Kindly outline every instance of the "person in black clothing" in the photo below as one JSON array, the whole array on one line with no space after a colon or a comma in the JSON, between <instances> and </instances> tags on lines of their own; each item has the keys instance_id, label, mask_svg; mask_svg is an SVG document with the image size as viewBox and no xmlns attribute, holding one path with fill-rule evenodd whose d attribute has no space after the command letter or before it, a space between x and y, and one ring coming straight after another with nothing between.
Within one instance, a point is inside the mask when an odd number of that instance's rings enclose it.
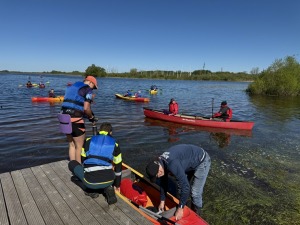
<instances>
[{"instance_id":1,"label":"person in black clothing","mask_svg":"<svg viewBox=\"0 0 300 225\"><path fill-rule=\"evenodd\" d=\"M48 94L48 97L52 98L56 98L55 97L54 89L51 89Z\"/></svg>"},{"instance_id":2,"label":"person in black clothing","mask_svg":"<svg viewBox=\"0 0 300 225\"><path fill-rule=\"evenodd\" d=\"M112 136L112 127L110 123L102 123L100 127L100 132L96 135L86 139L83 147L84 149L81 154L82 158L83 164L81 164L75 160L69 161L69 167L70 171L74 173L82 182L84 186L85 193L93 198L98 197L99 193L96 191L100 189L104 190L104 194L107 200L108 204L116 203L117 200L115 194L115 190L120 191L120 187L122 170L122 156L120 148L117 142Z\"/></svg>"}]
</instances>

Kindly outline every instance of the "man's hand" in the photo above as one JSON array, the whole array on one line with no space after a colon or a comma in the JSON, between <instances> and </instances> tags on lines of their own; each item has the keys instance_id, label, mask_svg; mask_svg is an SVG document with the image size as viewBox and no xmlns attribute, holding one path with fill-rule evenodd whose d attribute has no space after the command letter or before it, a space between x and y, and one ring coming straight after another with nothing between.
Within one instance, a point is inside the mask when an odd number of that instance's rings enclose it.
<instances>
[{"instance_id":1,"label":"man's hand","mask_svg":"<svg viewBox=\"0 0 300 225\"><path fill-rule=\"evenodd\" d=\"M176 220L180 220L183 216L183 208L178 208L175 213L175 218Z\"/></svg>"},{"instance_id":2,"label":"man's hand","mask_svg":"<svg viewBox=\"0 0 300 225\"><path fill-rule=\"evenodd\" d=\"M98 117L97 119L94 115L93 117L89 118L89 121L93 123L97 122L98 121Z\"/></svg>"},{"instance_id":3,"label":"man's hand","mask_svg":"<svg viewBox=\"0 0 300 225\"><path fill-rule=\"evenodd\" d=\"M159 206L158 209L159 211L163 212L164 210L165 205L165 201L161 201Z\"/></svg>"}]
</instances>

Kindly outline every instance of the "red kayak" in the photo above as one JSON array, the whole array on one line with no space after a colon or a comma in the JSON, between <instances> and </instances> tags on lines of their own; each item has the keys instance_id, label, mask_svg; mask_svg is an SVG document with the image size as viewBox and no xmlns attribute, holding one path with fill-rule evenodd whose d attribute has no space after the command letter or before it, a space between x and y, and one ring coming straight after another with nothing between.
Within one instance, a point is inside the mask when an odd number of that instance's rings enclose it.
<instances>
[{"instance_id":1,"label":"red kayak","mask_svg":"<svg viewBox=\"0 0 300 225\"><path fill-rule=\"evenodd\" d=\"M223 121L211 120L209 119L211 118L197 116L180 114L172 115L168 115L164 114L164 112L160 110L156 110L144 107L144 114L145 116L150 118L155 119L166 121L183 124L190 125L206 127L222 128L227 129L235 129L248 130L252 130L253 126L254 126L254 122L248 121L244 121L232 120L228 122Z\"/></svg>"},{"instance_id":2,"label":"red kayak","mask_svg":"<svg viewBox=\"0 0 300 225\"><path fill-rule=\"evenodd\" d=\"M116 98L122 99L125 100L133 101L142 102L149 102L150 100L149 98L137 97L128 97L121 94L115 94Z\"/></svg>"}]
</instances>

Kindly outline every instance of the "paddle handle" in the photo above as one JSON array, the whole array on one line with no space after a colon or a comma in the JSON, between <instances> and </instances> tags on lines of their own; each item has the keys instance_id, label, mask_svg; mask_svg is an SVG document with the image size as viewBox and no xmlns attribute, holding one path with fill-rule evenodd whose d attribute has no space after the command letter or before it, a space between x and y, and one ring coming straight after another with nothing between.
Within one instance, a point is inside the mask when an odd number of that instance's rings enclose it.
<instances>
[{"instance_id":1,"label":"paddle handle","mask_svg":"<svg viewBox=\"0 0 300 225\"><path fill-rule=\"evenodd\" d=\"M97 135L97 125L95 124L94 123L92 127L93 135L93 136Z\"/></svg>"}]
</instances>

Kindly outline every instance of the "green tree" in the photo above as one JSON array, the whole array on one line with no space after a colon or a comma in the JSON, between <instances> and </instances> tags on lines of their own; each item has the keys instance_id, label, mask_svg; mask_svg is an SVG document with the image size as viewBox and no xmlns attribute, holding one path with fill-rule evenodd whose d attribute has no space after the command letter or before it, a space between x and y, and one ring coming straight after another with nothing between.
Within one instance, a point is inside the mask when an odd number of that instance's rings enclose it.
<instances>
[{"instance_id":1,"label":"green tree","mask_svg":"<svg viewBox=\"0 0 300 225\"><path fill-rule=\"evenodd\" d=\"M85 75L91 75L96 77L100 76L98 77L104 77L106 76L106 72L104 68L96 66L94 65L96 64L92 64L92 65L88 67L85 71Z\"/></svg>"},{"instance_id":2,"label":"green tree","mask_svg":"<svg viewBox=\"0 0 300 225\"><path fill-rule=\"evenodd\" d=\"M288 56L284 59L275 60L275 61L269 68L261 73L253 83L249 85L246 91L252 94L261 95L261 94L265 95L288 96L300 96L300 65L297 61L294 56Z\"/></svg>"},{"instance_id":3,"label":"green tree","mask_svg":"<svg viewBox=\"0 0 300 225\"><path fill-rule=\"evenodd\" d=\"M138 71L136 68L132 68L131 70L130 68L130 74L133 75L137 75Z\"/></svg>"}]
</instances>

